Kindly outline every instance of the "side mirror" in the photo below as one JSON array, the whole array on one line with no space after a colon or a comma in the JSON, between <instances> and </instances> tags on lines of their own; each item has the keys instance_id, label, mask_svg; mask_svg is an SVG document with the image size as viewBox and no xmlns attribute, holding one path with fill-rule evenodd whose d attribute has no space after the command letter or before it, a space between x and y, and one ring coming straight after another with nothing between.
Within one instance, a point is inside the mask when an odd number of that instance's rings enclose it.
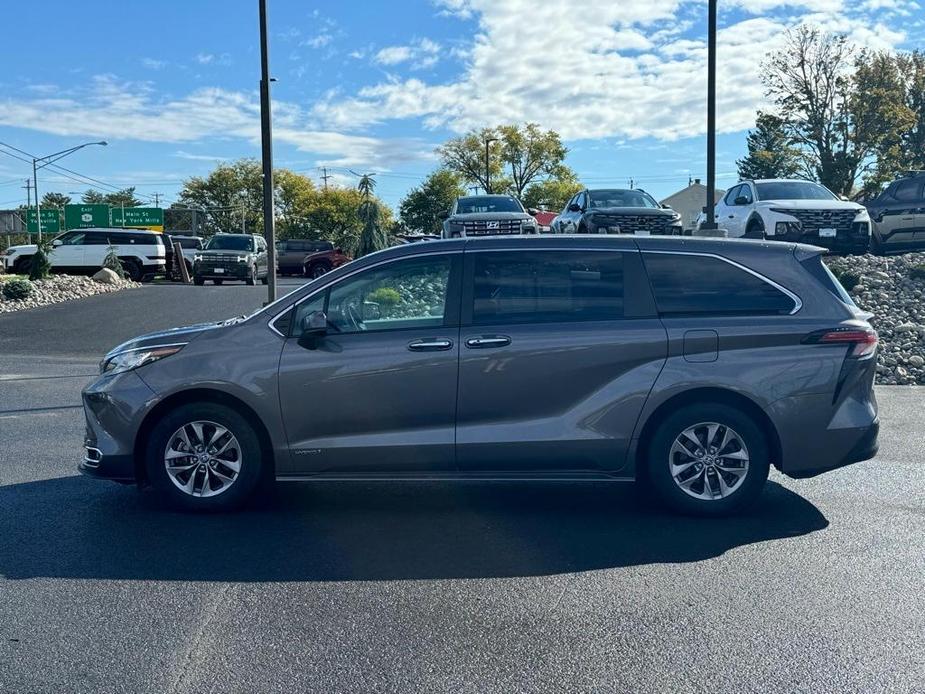
<instances>
[{"instance_id":1,"label":"side mirror","mask_svg":"<svg viewBox=\"0 0 925 694\"><path fill-rule=\"evenodd\" d=\"M840 200L845 201L849 201L849 199L846 195L842 194L839 194L838 197Z\"/></svg>"},{"instance_id":2,"label":"side mirror","mask_svg":"<svg viewBox=\"0 0 925 694\"><path fill-rule=\"evenodd\" d=\"M535 208L527 208L527 210L526 210L528 214L535 217L539 212L539 210Z\"/></svg>"},{"instance_id":3,"label":"side mirror","mask_svg":"<svg viewBox=\"0 0 925 694\"><path fill-rule=\"evenodd\" d=\"M362 314L364 320L380 320L382 317L382 310L380 304L375 302L367 301L363 305Z\"/></svg>"},{"instance_id":4,"label":"side mirror","mask_svg":"<svg viewBox=\"0 0 925 694\"><path fill-rule=\"evenodd\" d=\"M59 240L53 240L52 245L54 247L62 246L63 242Z\"/></svg>"},{"instance_id":5,"label":"side mirror","mask_svg":"<svg viewBox=\"0 0 925 694\"><path fill-rule=\"evenodd\" d=\"M448 211L445 211L441 212L437 215L439 219L444 220L448 219L450 215Z\"/></svg>"},{"instance_id":6,"label":"side mirror","mask_svg":"<svg viewBox=\"0 0 925 694\"><path fill-rule=\"evenodd\" d=\"M301 346L310 349L316 349L318 340L326 334L328 329L328 323L326 315L323 311L314 311L303 318L300 325L301 333L298 342Z\"/></svg>"},{"instance_id":7,"label":"side mirror","mask_svg":"<svg viewBox=\"0 0 925 694\"><path fill-rule=\"evenodd\" d=\"M669 205L665 204L662 204L660 208L668 210L672 209Z\"/></svg>"},{"instance_id":8,"label":"side mirror","mask_svg":"<svg viewBox=\"0 0 925 694\"><path fill-rule=\"evenodd\" d=\"M749 204L748 198L744 196L739 196L735 198L734 203L736 205L744 205Z\"/></svg>"},{"instance_id":9,"label":"side mirror","mask_svg":"<svg viewBox=\"0 0 925 694\"><path fill-rule=\"evenodd\" d=\"M576 203L572 203L567 208L569 212L580 212L582 211L580 206Z\"/></svg>"}]
</instances>

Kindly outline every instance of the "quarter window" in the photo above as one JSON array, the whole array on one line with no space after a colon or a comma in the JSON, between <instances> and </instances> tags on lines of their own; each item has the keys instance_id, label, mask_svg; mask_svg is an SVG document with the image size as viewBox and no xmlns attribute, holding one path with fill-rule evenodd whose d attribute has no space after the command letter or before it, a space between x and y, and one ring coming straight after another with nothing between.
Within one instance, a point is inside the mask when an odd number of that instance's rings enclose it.
<instances>
[{"instance_id":1,"label":"quarter window","mask_svg":"<svg viewBox=\"0 0 925 694\"><path fill-rule=\"evenodd\" d=\"M618 252L559 252L540 251L524 253L519 252L475 253L472 322L476 325L489 325L519 323L544 323L574 321L613 320L623 318L623 255Z\"/></svg>"},{"instance_id":2,"label":"quarter window","mask_svg":"<svg viewBox=\"0 0 925 694\"><path fill-rule=\"evenodd\" d=\"M651 283L659 314L665 316L728 315L774 315L791 313L796 306L793 299L766 281L721 259L708 256L671 254L643 253L644 262Z\"/></svg>"}]
</instances>

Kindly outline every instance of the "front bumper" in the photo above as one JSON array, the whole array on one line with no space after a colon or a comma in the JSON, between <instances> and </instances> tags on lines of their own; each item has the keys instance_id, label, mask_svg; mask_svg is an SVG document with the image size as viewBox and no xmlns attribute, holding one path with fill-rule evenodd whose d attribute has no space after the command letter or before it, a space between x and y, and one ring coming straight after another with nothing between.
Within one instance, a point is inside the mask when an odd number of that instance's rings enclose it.
<instances>
[{"instance_id":1,"label":"front bumper","mask_svg":"<svg viewBox=\"0 0 925 694\"><path fill-rule=\"evenodd\" d=\"M110 376L103 376L85 388L82 395L86 424L83 459L78 465L79 471L90 476L122 482L131 482L136 480L135 440L145 415L156 402L155 394L133 370Z\"/></svg>"},{"instance_id":2,"label":"front bumper","mask_svg":"<svg viewBox=\"0 0 925 694\"><path fill-rule=\"evenodd\" d=\"M221 265L206 265L198 263L194 265L193 274L196 277L212 279L221 279L242 280L246 279L249 275L250 266L246 263L240 263Z\"/></svg>"},{"instance_id":3,"label":"front bumper","mask_svg":"<svg viewBox=\"0 0 925 694\"><path fill-rule=\"evenodd\" d=\"M823 247L836 252L866 252L870 244L870 222L853 222L849 228L836 228L836 236L820 236L819 229L804 229L793 224L791 220L778 220L791 226L785 234L777 230L778 221L772 222L772 226L766 226L765 237L769 240L773 240L806 244Z\"/></svg>"}]
</instances>

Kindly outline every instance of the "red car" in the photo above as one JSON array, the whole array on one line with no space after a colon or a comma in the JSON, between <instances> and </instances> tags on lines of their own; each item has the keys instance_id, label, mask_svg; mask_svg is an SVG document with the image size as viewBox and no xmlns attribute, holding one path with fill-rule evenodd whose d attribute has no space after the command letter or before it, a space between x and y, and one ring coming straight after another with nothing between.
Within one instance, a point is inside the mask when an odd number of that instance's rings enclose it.
<instances>
[{"instance_id":1,"label":"red car","mask_svg":"<svg viewBox=\"0 0 925 694\"><path fill-rule=\"evenodd\" d=\"M292 274L315 278L351 260L349 256L345 254L341 248L335 248L331 242L302 239L290 239L277 243L277 262L279 273L283 275Z\"/></svg>"}]
</instances>

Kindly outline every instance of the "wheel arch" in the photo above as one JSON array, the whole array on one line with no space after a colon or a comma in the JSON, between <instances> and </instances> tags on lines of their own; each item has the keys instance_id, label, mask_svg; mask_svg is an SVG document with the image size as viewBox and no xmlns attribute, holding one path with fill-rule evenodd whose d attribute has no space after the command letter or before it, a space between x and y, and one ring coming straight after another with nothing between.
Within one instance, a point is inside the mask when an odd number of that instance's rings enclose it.
<instances>
[{"instance_id":1,"label":"wheel arch","mask_svg":"<svg viewBox=\"0 0 925 694\"><path fill-rule=\"evenodd\" d=\"M745 229L745 233L748 233L750 229L757 227L763 232L767 231L766 225L763 218L757 210L753 210L750 214L746 222Z\"/></svg>"},{"instance_id":2,"label":"wheel arch","mask_svg":"<svg viewBox=\"0 0 925 694\"><path fill-rule=\"evenodd\" d=\"M160 402L146 414L136 434L133 451L135 474L139 484L148 483L145 465L145 448L152 431L159 420L166 413L180 406L197 402L205 402L222 405L231 408L247 419L254 428L259 440L264 459L268 463L265 473L272 479L275 475L275 456L271 438L265 425L254 409L236 396L216 389L199 387L181 391L172 394Z\"/></svg>"},{"instance_id":3,"label":"wheel arch","mask_svg":"<svg viewBox=\"0 0 925 694\"><path fill-rule=\"evenodd\" d=\"M653 436L659 424L672 413L683 407L694 404L713 403L722 404L737 408L746 413L754 420L764 434L768 444L772 465L780 470L782 455L782 447L778 432L769 416L757 403L745 395L729 389L713 387L700 387L675 394L657 406L655 410L646 418L637 441L634 460L637 474L643 470L647 461L647 452Z\"/></svg>"}]
</instances>

